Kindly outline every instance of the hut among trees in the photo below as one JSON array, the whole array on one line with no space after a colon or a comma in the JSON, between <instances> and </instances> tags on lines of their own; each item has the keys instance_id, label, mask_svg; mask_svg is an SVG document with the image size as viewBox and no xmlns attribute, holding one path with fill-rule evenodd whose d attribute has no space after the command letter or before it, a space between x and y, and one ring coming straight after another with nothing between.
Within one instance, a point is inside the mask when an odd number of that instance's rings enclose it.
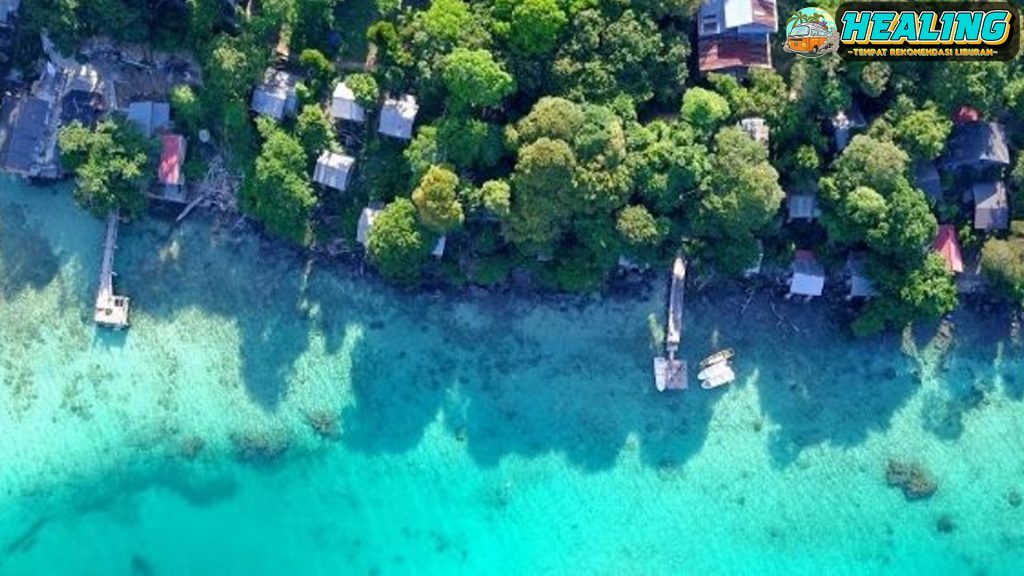
<instances>
[{"instance_id":1,"label":"hut among trees","mask_svg":"<svg viewBox=\"0 0 1024 576\"><path fill-rule=\"evenodd\" d=\"M144 102L134 102L129 105L127 112L127 119L137 127L141 133L148 138L166 128L170 125L170 107L168 103L164 102L142 101Z\"/></svg>"},{"instance_id":2,"label":"hut among trees","mask_svg":"<svg viewBox=\"0 0 1024 576\"><path fill-rule=\"evenodd\" d=\"M770 37L778 28L777 6L775 0L707 0L700 9L698 27L698 62L700 72L725 72L744 73L752 67L772 68Z\"/></svg>"},{"instance_id":3,"label":"hut among trees","mask_svg":"<svg viewBox=\"0 0 1024 576\"><path fill-rule=\"evenodd\" d=\"M939 225L936 237L932 245L932 249L941 256L945 263L947 270L952 273L963 273L964 267L961 248L958 239L954 226L950 224Z\"/></svg>"},{"instance_id":4,"label":"hut among trees","mask_svg":"<svg viewBox=\"0 0 1024 576\"><path fill-rule=\"evenodd\" d=\"M814 297L822 295L825 281L825 275L824 268L817 261L813 251L807 250L797 250L795 256L795 260L793 264L793 271L790 281L789 296L802 296L808 299Z\"/></svg>"},{"instance_id":5,"label":"hut among trees","mask_svg":"<svg viewBox=\"0 0 1024 576\"><path fill-rule=\"evenodd\" d=\"M921 161L916 163L913 168L913 181L915 186L924 192L925 196L933 202L938 202L942 196L942 189L940 177L935 163L931 161Z\"/></svg>"},{"instance_id":6,"label":"hut among trees","mask_svg":"<svg viewBox=\"0 0 1024 576\"><path fill-rule=\"evenodd\" d=\"M265 72L262 84L253 90L250 107L255 113L281 121L286 115L290 116L295 114L298 102L296 93L297 77L284 71L268 68Z\"/></svg>"},{"instance_id":7,"label":"hut among trees","mask_svg":"<svg viewBox=\"0 0 1024 576\"><path fill-rule=\"evenodd\" d=\"M411 140L413 127L418 110L418 105L414 96L405 95L400 99L387 99L384 104L380 115L378 129L381 134L395 138L406 140Z\"/></svg>"},{"instance_id":8,"label":"hut among trees","mask_svg":"<svg viewBox=\"0 0 1024 576\"><path fill-rule=\"evenodd\" d=\"M812 221L817 218L820 214L817 204L817 196L814 194L801 193L787 195L786 199L788 211L788 221L805 220Z\"/></svg>"},{"instance_id":9,"label":"hut among trees","mask_svg":"<svg viewBox=\"0 0 1024 576\"><path fill-rule=\"evenodd\" d=\"M1010 211L1008 203L1006 187L1003 181L975 182L971 188L974 205L974 225L975 229L987 231L998 230L1004 230L1009 227Z\"/></svg>"},{"instance_id":10,"label":"hut among trees","mask_svg":"<svg viewBox=\"0 0 1024 576\"><path fill-rule=\"evenodd\" d=\"M877 291L872 280L866 275L866 253L862 252L851 252L848 256L846 268L849 278L849 282L850 290L846 300L857 298L868 298L877 295Z\"/></svg>"},{"instance_id":11,"label":"hut among trees","mask_svg":"<svg viewBox=\"0 0 1024 576\"><path fill-rule=\"evenodd\" d=\"M335 120L343 120L361 123L366 121L366 113L364 107L358 103L355 93L343 82L336 84L332 94L331 109L331 117Z\"/></svg>"},{"instance_id":12,"label":"hut among trees","mask_svg":"<svg viewBox=\"0 0 1024 576\"><path fill-rule=\"evenodd\" d=\"M319 155L314 172L313 180L322 185L342 192L346 190L355 161L353 157L325 150Z\"/></svg>"},{"instance_id":13,"label":"hut among trees","mask_svg":"<svg viewBox=\"0 0 1024 576\"><path fill-rule=\"evenodd\" d=\"M176 134L166 134L161 137L161 153L158 168L158 180L162 188L162 196L166 199L182 202L185 200L183 163L186 155L186 141L183 135Z\"/></svg>"},{"instance_id":14,"label":"hut among trees","mask_svg":"<svg viewBox=\"0 0 1024 576\"><path fill-rule=\"evenodd\" d=\"M370 232L373 226L374 221L378 215L382 212L382 206L375 204L365 207L362 211L358 222L356 239L358 243L365 247L367 246Z\"/></svg>"},{"instance_id":15,"label":"hut among trees","mask_svg":"<svg viewBox=\"0 0 1024 576\"><path fill-rule=\"evenodd\" d=\"M1004 128L999 124L992 122L963 122L955 125L952 135L947 145L945 157L941 161L945 169L951 171L965 170L977 172L982 172L994 167L1002 167L1010 165L1010 155Z\"/></svg>"},{"instance_id":16,"label":"hut among trees","mask_svg":"<svg viewBox=\"0 0 1024 576\"><path fill-rule=\"evenodd\" d=\"M770 129L765 119L758 117L743 118L740 122L740 127L755 141L768 144L770 139Z\"/></svg>"},{"instance_id":17,"label":"hut among trees","mask_svg":"<svg viewBox=\"0 0 1024 576\"><path fill-rule=\"evenodd\" d=\"M859 107L855 103L846 110L840 111L833 116L831 120L831 124L834 136L836 152L841 152L846 148L855 132L862 130L867 127L867 122Z\"/></svg>"}]
</instances>

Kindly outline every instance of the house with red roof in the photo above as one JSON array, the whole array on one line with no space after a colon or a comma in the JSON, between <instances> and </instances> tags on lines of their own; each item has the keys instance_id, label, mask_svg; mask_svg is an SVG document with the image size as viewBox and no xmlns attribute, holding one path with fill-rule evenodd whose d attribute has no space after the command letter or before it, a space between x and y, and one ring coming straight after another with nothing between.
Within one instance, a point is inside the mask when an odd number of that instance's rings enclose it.
<instances>
[{"instance_id":1,"label":"house with red roof","mask_svg":"<svg viewBox=\"0 0 1024 576\"><path fill-rule=\"evenodd\" d=\"M964 268L961 249L954 226L947 224L939 226L937 235L932 246L933 250L943 258L946 264L947 270L953 273L962 273Z\"/></svg>"},{"instance_id":2,"label":"house with red roof","mask_svg":"<svg viewBox=\"0 0 1024 576\"><path fill-rule=\"evenodd\" d=\"M772 68L770 36L778 30L778 21L776 0L708 0L701 6L698 23L698 63L700 72L729 72L742 73L753 67Z\"/></svg>"},{"instance_id":3,"label":"house with red roof","mask_svg":"<svg viewBox=\"0 0 1024 576\"><path fill-rule=\"evenodd\" d=\"M158 168L158 181L163 187L162 192L164 198L181 202L185 202L185 197L183 165L186 154L186 141L183 135L177 134L166 134L161 136L161 153Z\"/></svg>"}]
</instances>

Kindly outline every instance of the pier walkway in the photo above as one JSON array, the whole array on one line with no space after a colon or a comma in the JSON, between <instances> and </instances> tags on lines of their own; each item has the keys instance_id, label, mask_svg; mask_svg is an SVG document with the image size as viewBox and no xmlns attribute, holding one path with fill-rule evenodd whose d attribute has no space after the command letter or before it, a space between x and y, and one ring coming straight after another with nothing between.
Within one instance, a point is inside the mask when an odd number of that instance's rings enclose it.
<instances>
[{"instance_id":1,"label":"pier walkway","mask_svg":"<svg viewBox=\"0 0 1024 576\"><path fill-rule=\"evenodd\" d=\"M686 272L686 263L683 258L677 257L673 264L668 306L667 322L665 343L666 357L655 357L654 362L654 371L656 386L659 391L667 389L686 389L688 385L688 375L686 361L675 358L681 342L683 322L682 317L684 305L684 291Z\"/></svg>"},{"instance_id":2,"label":"pier walkway","mask_svg":"<svg viewBox=\"0 0 1024 576\"><path fill-rule=\"evenodd\" d=\"M127 328L129 324L129 314L130 298L123 296L116 295L114 288L114 258L118 232L119 217L116 210L108 215L98 291L96 301L94 318L97 325L104 327L119 329Z\"/></svg>"}]
</instances>

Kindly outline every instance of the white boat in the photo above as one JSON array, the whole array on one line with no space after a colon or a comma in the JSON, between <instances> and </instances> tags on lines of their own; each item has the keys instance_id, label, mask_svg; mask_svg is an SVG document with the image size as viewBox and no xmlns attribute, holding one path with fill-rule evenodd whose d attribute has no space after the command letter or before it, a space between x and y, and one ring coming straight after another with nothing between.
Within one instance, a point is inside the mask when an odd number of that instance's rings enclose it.
<instances>
[{"instance_id":1,"label":"white boat","mask_svg":"<svg viewBox=\"0 0 1024 576\"><path fill-rule=\"evenodd\" d=\"M701 387L705 389L712 389L735 381L735 373L726 360L712 364L705 368L698 374L698 378L701 382Z\"/></svg>"}]
</instances>

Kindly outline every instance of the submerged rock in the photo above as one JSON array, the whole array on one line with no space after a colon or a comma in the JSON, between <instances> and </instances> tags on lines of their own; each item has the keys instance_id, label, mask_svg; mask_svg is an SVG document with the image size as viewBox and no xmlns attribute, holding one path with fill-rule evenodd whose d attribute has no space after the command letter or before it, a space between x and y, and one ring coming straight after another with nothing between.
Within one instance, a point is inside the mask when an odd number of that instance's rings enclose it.
<instances>
[{"instance_id":1,"label":"submerged rock","mask_svg":"<svg viewBox=\"0 0 1024 576\"><path fill-rule=\"evenodd\" d=\"M1007 502L1011 507L1016 508L1020 506L1024 500L1019 492L1015 489L1011 489L1007 495Z\"/></svg>"},{"instance_id":2,"label":"submerged rock","mask_svg":"<svg viewBox=\"0 0 1024 576\"><path fill-rule=\"evenodd\" d=\"M242 461L260 464L268 464L280 458L288 450L288 442L286 438L264 434L257 434L247 435L235 434L230 436L235 448L236 457Z\"/></svg>"},{"instance_id":3,"label":"submerged rock","mask_svg":"<svg viewBox=\"0 0 1024 576\"><path fill-rule=\"evenodd\" d=\"M183 441L180 450L182 456L190 460L196 458L205 446L205 441L202 437L196 436L191 436Z\"/></svg>"},{"instance_id":4,"label":"submerged rock","mask_svg":"<svg viewBox=\"0 0 1024 576\"><path fill-rule=\"evenodd\" d=\"M337 414L324 410L307 413L306 420L316 434L323 438L333 440L338 438L340 434L339 418Z\"/></svg>"},{"instance_id":5,"label":"submerged rock","mask_svg":"<svg viewBox=\"0 0 1024 576\"><path fill-rule=\"evenodd\" d=\"M917 463L909 463L889 458L886 471L887 485L901 488L907 501L926 499L933 495L938 488L937 484L929 472Z\"/></svg>"},{"instance_id":6,"label":"submerged rock","mask_svg":"<svg viewBox=\"0 0 1024 576\"><path fill-rule=\"evenodd\" d=\"M941 533L946 534L950 533L954 531L956 527L955 523L948 515L944 514L940 516L936 522L936 526L937 530Z\"/></svg>"}]
</instances>

